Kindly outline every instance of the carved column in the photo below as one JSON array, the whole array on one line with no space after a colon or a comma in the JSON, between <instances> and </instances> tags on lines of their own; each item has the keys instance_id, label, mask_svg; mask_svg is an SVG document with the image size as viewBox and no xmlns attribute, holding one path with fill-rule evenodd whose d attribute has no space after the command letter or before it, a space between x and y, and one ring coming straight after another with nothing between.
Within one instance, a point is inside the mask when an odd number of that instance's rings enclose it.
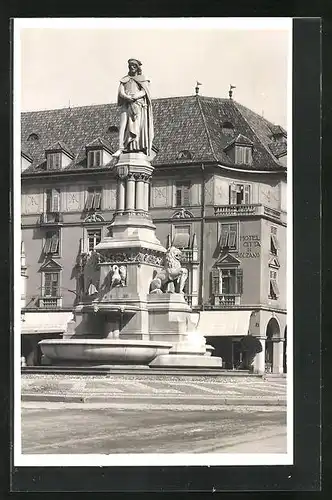
<instances>
[{"instance_id":1,"label":"carved column","mask_svg":"<svg viewBox=\"0 0 332 500\"><path fill-rule=\"evenodd\" d=\"M124 179L118 178L117 190L117 211L123 211L125 208L125 183Z\"/></svg>"},{"instance_id":2,"label":"carved column","mask_svg":"<svg viewBox=\"0 0 332 500\"><path fill-rule=\"evenodd\" d=\"M144 186L144 202L143 206L145 211L149 211L149 191L150 181L150 177L149 177L145 179Z\"/></svg>"},{"instance_id":3,"label":"carved column","mask_svg":"<svg viewBox=\"0 0 332 500\"><path fill-rule=\"evenodd\" d=\"M134 175L130 174L127 178L126 195L126 210L134 210L135 208L135 180Z\"/></svg>"},{"instance_id":4,"label":"carved column","mask_svg":"<svg viewBox=\"0 0 332 500\"><path fill-rule=\"evenodd\" d=\"M143 175L139 175L136 181L136 210L145 210L145 186L144 177Z\"/></svg>"}]
</instances>

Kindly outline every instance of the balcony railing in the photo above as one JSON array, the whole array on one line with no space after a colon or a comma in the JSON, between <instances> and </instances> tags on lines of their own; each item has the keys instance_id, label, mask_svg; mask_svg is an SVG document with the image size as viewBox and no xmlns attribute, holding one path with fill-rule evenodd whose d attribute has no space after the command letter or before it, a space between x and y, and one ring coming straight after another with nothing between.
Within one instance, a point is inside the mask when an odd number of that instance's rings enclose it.
<instances>
[{"instance_id":1,"label":"balcony railing","mask_svg":"<svg viewBox=\"0 0 332 500\"><path fill-rule=\"evenodd\" d=\"M182 251L181 262L184 263L196 262L197 260L197 252L196 252L191 249L183 249L185 250L180 250Z\"/></svg>"},{"instance_id":2,"label":"balcony railing","mask_svg":"<svg viewBox=\"0 0 332 500\"><path fill-rule=\"evenodd\" d=\"M220 294L214 296L214 305L220 307L227 307L236 306L240 304L240 295L238 294Z\"/></svg>"},{"instance_id":3,"label":"balcony railing","mask_svg":"<svg viewBox=\"0 0 332 500\"><path fill-rule=\"evenodd\" d=\"M48 309L53 309L61 307L61 303L62 299L61 297L40 297L39 300L39 308Z\"/></svg>"},{"instance_id":4,"label":"balcony railing","mask_svg":"<svg viewBox=\"0 0 332 500\"><path fill-rule=\"evenodd\" d=\"M57 225L62 223L63 222L63 218L62 213L58 212L45 212L41 214L40 219L40 225L47 225L45 226L52 225Z\"/></svg>"},{"instance_id":5,"label":"balcony railing","mask_svg":"<svg viewBox=\"0 0 332 500\"><path fill-rule=\"evenodd\" d=\"M239 216L267 215L274 218L279 219L281 218L281 212L277 210L265 206L261 204L242 204L238 205L223 205L214 207L214 215L226 217Z\"/></svg>"}]
</instances>

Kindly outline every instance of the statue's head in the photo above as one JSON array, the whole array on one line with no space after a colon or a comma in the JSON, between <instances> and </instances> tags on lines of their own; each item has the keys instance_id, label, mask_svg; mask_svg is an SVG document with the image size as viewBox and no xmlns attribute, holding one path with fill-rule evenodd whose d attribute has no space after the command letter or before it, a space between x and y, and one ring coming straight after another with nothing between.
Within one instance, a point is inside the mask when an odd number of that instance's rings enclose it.
<instances>
[{"instance_id":1,"label":"statue's head","mask_svg":"<svg viewBox=\"0 0 332 500\"><path fill-rule=\"evenodd\" d=\"M128 63L129 75L133 76L137 74L141 74L142 72L141 67L142 63L139 60L132 58L128 60Z\"/></svg>"},{"instance_id":2,"label":"statue's head","mask_svg":"<svg viewBox=\"0 0 332 500\"><path fill-rule=\"evenodd\" d=\"M172 246L167 249L166 256L165 254L167 264L171 266L169 267L173 267L172 264L179 261L182 255L182 254L181 250L173 246Z\"/></svg>"}]
</instances>

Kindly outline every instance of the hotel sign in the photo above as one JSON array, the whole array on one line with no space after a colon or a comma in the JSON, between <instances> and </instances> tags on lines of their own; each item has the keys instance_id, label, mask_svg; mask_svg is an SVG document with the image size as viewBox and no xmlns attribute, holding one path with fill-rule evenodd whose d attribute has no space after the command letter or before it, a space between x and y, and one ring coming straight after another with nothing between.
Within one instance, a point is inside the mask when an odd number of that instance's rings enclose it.
<instances>
[{"instance_id":1,"label":"hotel sign","mask_svg":"<svg viewBox=\"0 0 332 500\"><path fill-rule=\"evenodd\" d=\"M260 258L260 249L261 245L260 240L260 235L256 234L251 235L244 235L240 236L240 241L241 251L237 255L238 258Z\"/></svg>"}]
</instances>

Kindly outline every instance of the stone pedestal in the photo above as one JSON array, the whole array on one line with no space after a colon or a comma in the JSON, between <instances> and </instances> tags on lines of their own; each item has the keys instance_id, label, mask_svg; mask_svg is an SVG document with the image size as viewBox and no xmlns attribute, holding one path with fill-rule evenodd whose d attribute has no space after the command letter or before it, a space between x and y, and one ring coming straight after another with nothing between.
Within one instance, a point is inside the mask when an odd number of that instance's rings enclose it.
<instances>
[{"instance_id":1,"label":"stone pedestal","mask_svg":"<svg viewBox=\"0 0 332 500\"><path fill-rule=\"evenodd\" d=\"M183 294L172 293L174 294L165 293L167 294L151 294L148 296L149 328L150 336L151 340L160 341L171 341L173 345L168 354L162 354L158 356L150 363L149 367L198 367L222 368L222 359L218 357L212 357L211 354L213 349L206 345L204 336L200 332L193 330L191 320L191 309L185 300Z\"/></svg>"}]
</instances>

